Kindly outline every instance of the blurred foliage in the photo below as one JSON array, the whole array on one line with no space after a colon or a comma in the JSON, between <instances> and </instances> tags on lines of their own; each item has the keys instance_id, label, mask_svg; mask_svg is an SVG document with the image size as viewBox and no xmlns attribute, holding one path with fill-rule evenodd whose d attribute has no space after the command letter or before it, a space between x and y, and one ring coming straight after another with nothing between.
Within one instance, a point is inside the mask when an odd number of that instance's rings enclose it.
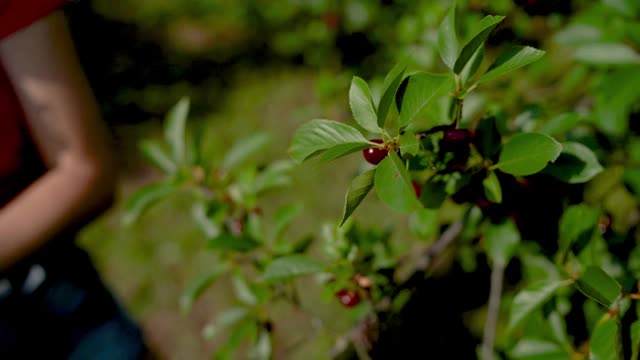
<instances>
[{"instance_id":1,"label":"blurred foliage","mask_svg":"<svg viewBox=\"0 0 640 360\"><path fill-rule=\"evenodd\" d=\"M601 163L604 171L588 182L597 172L562 171L550 166L540 175L513 178L500 175L475 183L472 195L487 198L478 203L461 192L439 210L418 211L407 217L384 211L377 199L366 199L343 231L334 230L344 193L355 174L370 168L361 161L344 159L320 169L291 168L291 183L285 192L263 198L237 197L238 208L225 208L216 226L229 233L229 218L248 216L255 204L263 200L267 230L278 213L286 215L287 204L302 202L305 210L291 225L287 239L303 239L311 232L317 238L308 253L331 264L332 278L295 282L302 309L275 304L238 315L249 297L238 294L238 277L224 276L195 306L188 325L181 325L182 345L162 351L178 358L198 358L214 352L193 334L214 335L209 319L252 319L253 323L232 322L265 352L265 337L253 329L268 329L266 319L274 319L275 358L324 358L328 350L353 339L354 329L365 332L369 303L350 312L336 307L344 299L368 295L357 281L362 275L376 284L372 304L390 294L388 284L412 269L423 250L451 224L461 220L465 224L454 254L444 257L453 264L437 269L426 286L442 297L442 302L414 291L394 293L391 309L411 308L405 332L399 330L408 355L429 339L454 330L456 319L439 318L450 327L417 328L409 319L427 319L464 309L465 344L478 344L483 334L491 259L505 251L508 255L500 319L511 319L497 326L496 349L502 358L586 358L592 336L591 356L615 356L614 336L622 330L622 351L629 354L637 352L636 304L629 305L638 279L638 197L640 193L639 87L640 7L634 0L512 1L458 0L455 29L464 45L485 13L507 15L487 39L477 70L480 75L512 45L533 46L547 51L538 62L465 93L460 125L485 134L493 132L488 116L501 135L541 132L569 144L558 161L568 167L577 156L594 169ZM123 134L130 125L161 117L183 96L190 96L193 121L184 131L189 142L202 135L205 162L176 171L170 143L157 142L161 135L141 144L146 155L181 184L191 184L203 168L212 175L236 142L259 132L276 139L236 174L218 185L238 197L237 188L254 182L266 165L282 156L295 128L311 117L349 120L347 96L353 73L366 80L375 108L382 101L387 85L384 74L400 60L411 75L414 71L447 72L447 62L440 59L438 29L452 1L294 0L283 1L167 0L94 0L71 4L68 12L84 64L115 132ZM225 264L217 255L202 251L204 237L191 197L184 194L171 197L125 230L106 220L87 230L88 243L102 254L127 254L132 281L119 285L141 314L153 314L155 308L176 312L178 297L190 281L204 275L190 294L199 294L220 269L211 263ZM451 123L451 103L445 99L411 121L410 135ZM508 234L510 229L494 229L487 233L488 220L495 222L509 213L523 236L515 254L487 238L488 234ZM159 175L137 170L124 185L125 191ZM133 142L162 131L155 125L141 124ZM412 179L424 185L430 177L418 170L426 164L411 162ZM148 268L161 264L173 286L149 273ZM448 192L458 192L455 174L440 177ZM401 151L413 151L414 145L407 136L398 139ZM104 260L121 277L128 272L115 260ZM446 166L457 162L450 157L428 159ZM365 121L349 122L370 137ZM378 194L383 203L397 195L389 186L389 196ZM254 288L254 271L242 268ZM438 140L419 144L436 151ZM127 237L139 243L118 249ZM447 284L440 288L432 280L441 276ZM497 156L487 143L477 147ZM213 204L225 204L225 197L214 197ZM130 145L124 158L136 158ZM212 342L217 350L224 341L218 338ZM400 116L393 105L390 120ZM475 283L461 282L473 273ZM565 251L566 258L558 259L557 250ZM424 339L410 333L424 330ZM518 175L521 168L504 170ZM560 184L551 175L573 185ZM525 146L515 153L533 151ZM566 286L580 277L575 287Z\"/></svg>"}]
</instances>

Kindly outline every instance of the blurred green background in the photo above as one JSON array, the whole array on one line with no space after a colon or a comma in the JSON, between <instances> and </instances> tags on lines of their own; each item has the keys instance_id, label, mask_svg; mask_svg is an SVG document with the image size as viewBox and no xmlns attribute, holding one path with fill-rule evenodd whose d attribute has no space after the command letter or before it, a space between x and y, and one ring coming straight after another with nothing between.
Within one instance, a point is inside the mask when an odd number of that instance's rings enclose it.
<instances>
[{"instance_id":1,"label":"blurred green background","mask_svg":"<svg viewBox=\"0 0 640 360\"><path fill-rule=\"evenodd\" d=\"M350 120L346 93L354 73L371 82L374 97L385 73L400 59L408 58L412 68L438 72L444 70L437 53L437 27L451 0L280 0L85 0L69 4L67 12L81 59L115 138L121 166L118 200L115 207L83 231L80 241L90 250L106 280L144 327L150 343L163 359L208 359L216 344L201 337L201 331L217 311L233 303L227 281L220 282L207 292L189 315L181 315L178 304L181 293L193 278L205 271L215 257L203 250L204 239L190 217L190 201L177 197L154 208L136 224L127 228L121 224L121 204L137 187L158 178L159 174L141 160L137 145L141 139L160 137L163 114L183 95L192 98L191 128L206 132L206 139L221 157L235 141L257 131L272 135L272 146L256 160L266 162L287 157L286 150L295 129L312 118ZM566 0L558 1L458 0L462 15L458 29L464 34L470 24L488 14L500 14L508 16L490 41L489 53L512 43L537 46L549 52L546 58L468 99L464 118L469 120L498 103L510 117L522 116L521 121L547 117L575 107L575 103L587 90L588 70L573 63L568 47L594 38L615 41L640 34L607 14L623 12L626 1ZM362 160L354 155L328 165L298 167L294 172L293 186L272 196L264 210L269 215L282 203L303 203L306 212L289 231L296 235L318 232L324 221L334 222L341 215L344 193ZM303 306L314 310L315 316L284 309L273 309L284 320L276 335L276 359L324 359L336 335L347 331L352 323L350 313L322 297L318 289L303 292ZM424 244L411 238L405 229L406 219L383 208L373 196L355 213L358 221L394 230L395 245L407 252ZM569 31L576 21L610 28L605 34L582 30Z\"/></svg>"}]
</instances>

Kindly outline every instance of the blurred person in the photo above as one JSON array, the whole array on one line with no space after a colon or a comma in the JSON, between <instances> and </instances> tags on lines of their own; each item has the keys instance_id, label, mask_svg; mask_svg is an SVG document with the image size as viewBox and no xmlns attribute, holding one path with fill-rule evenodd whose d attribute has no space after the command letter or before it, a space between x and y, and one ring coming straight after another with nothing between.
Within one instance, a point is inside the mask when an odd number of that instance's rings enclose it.
<instances>
[{"instance_id":1,"label":"blurred person","mask_svg":"<svg viewBox=\"0 0 640 360\"><path fill-rule=\"evenodd\" d=\"M123 311L101 280L86 253L74 245L74 232L110 205L115 185L114 164L105 125L101 121L97 104L77 58L61 7L65 0L0 0L0 359L85 359L132 360L147 356L141 332Z\"/></svg>"}]
</instances>

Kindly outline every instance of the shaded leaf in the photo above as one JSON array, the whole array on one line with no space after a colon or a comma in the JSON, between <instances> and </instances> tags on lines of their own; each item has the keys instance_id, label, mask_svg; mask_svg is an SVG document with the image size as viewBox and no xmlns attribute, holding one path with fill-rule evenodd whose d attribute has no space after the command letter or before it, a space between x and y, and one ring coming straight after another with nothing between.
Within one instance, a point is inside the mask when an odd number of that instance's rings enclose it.
<instances>
[{"instance_id":1,"label":"shaded leaf","mask_svg":"<svg viewBox=\"0 0 640 360\"><path fill-rule=\"evenodd\" d=\"M473 77L476 73L483 61L485 53L484 48L485 50L484 44L479 47L470 59L463 69L460 74L460 78L462 85L466 85Z\"/></svg>"},{"instance_id":2,"label":"shaded leaf","mask_svg":"<svg viewBox=\"0 0 640 360\"><path fill-rule=\"evenodd\" d=\"M494 203L498 203L498 204L502 203L502 189L498 178L495 172L489 170L487 177L483 181L483 186L485 195L488 200Z\"/></svg>"},{"instance_id":3,"label":"shaded leaf","mask_svg":"<svg viewBox=\"0 0 640 360\"><path fill-rule=\"evenodd\" d=\"M604 170L593 151L584 145L576 142L566 142L561 144L563 148L560 155L556 161L545 169L545 173L547 173L562 181L573 184L588 182Z\"/></svg>"},{"instance_id":4,"label":"shaded leaf","mask_svg":"<svg viewBox=\"0 0 640 360\"><path fill-rule=\"evenodd\" d=\"M378 105L377 118L378 127L383 128L385 125L387 114L396 96L399 87L403 79L403 76L406 69L406 65L404 62L400 62L393 67L387 75L383 84L383 94Z\"/></svg>"},{"instance_id":5,"label":"shaded leaf","mask_svg":"<svg viewBox=\"0 0 640 360\"><path fill-rule=\"evenodd\" d=\"M463 47L461 52L454 65L453 71L458 75L464 68L478 48L483 45L493 30L504 18L504 16L493 16L489 15L481 20L476 33L470 41Z\"/></svg>"},{"instance_id":6,"label":"shaded leaf","mask_svg":"<svg viewBox=\"0 0 640 360\"><path fill-rule=\"evenodd\" d=\"M607 307L611 306L621 294L621 285L603 270L601 268L594 266L589 266L577 283L577 287L582 293L603 305Z\"/></svg>"},{"instance_id":7,"label":"shaded leaf","mask_svg":"<svg viewBox=\"0 0 640 360\"><path fill-rule=\"evenodd\" d=\"M584 236L590 238L597 225L601 212L599 209L589 207L581 204L568 207L562 216L559 229L559 252L563 254L570 249L573 243L574 243Z\"/></svg>"},{"instance_id":8,"label":"shaded leaf","mask_svg":"<svg viewBox=\"0 0 640 360\"><path fill-rule=\"evenodd\" d=\"M374 176L374 184L376 193L380 199L387 205L395 210L406 213L411 213L420 206L414 190L407 170L396 153L390 152L377 167Z\"/></svg>"},{"instance_id":9,"label":"shaded leaf","mask_svg":"<svg viewBox=\"0 0 640 360\"><path fill-rule=\"evenodd\" d=\"M364 199L374 185L374 180L375 168L357 176L351 183L347 192L343 214L340 226L342 226Z\"/></svg>"}]
</instances>

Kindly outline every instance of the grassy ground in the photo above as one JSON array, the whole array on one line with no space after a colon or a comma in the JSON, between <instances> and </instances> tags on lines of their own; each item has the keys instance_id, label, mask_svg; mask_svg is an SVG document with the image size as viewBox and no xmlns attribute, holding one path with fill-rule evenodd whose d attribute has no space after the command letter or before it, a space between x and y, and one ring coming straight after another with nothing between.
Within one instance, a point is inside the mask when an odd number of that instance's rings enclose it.
<instances>
[{"instance_id":1,"label":"grassy ground","mask_svg":"<svg viewBox=\"0 0 640 360\"><path fill-rule=\"evenodd\" d=\"M204 341L200 334L203 326L221 309L234 303L227 282L223 280L208 291L189 315L180 314L178 304L179 296L191 280L211 266L214 257L203 248L204 240L190 218L189 199L177 197L155 207L136 224L130 227L121 226L119 208L132 190L157 176L154 170L142 165L136 153L135 144L142 138L160 134L159 121L123 126L115 128L124 171L121 178L118 200L115 207L83 232L81 241L93 255L106 280L144 327L151 344L165 359L208 359L217 342L225 340ZM272 135L274 140L269 150L264 154L265 160L287 158L286 151L294 130L302 123L316 117L342 119L349 117L344 103L322 104L315 91L315 75L309 72L274 70L239 74L235 82L225 93L224 106L195 121L205 122L208 142L220 155L236 140L253 132L264 131ZM268 197L264 209L267 217L281 204L297 202L304 204L305 212L289 231L292 237L317 232L324 221L336 222L342 210L344 194L352 177L363 161L356 154L328 165L303 165L295 169L292 187ZM335 303L322 299L319 287L306 287L302 299L304 307L313 310L317 319L293 310L284 305L274 306L276 322L277 359L323 359L334 335L345 332L351 323L350 314ZM371 195L364 206L356 214L356 220L372 225L390 226L404 220L384 209ZM396 233L397 242L402 243L407 234Z\"/></svg>"}]
</instances>

